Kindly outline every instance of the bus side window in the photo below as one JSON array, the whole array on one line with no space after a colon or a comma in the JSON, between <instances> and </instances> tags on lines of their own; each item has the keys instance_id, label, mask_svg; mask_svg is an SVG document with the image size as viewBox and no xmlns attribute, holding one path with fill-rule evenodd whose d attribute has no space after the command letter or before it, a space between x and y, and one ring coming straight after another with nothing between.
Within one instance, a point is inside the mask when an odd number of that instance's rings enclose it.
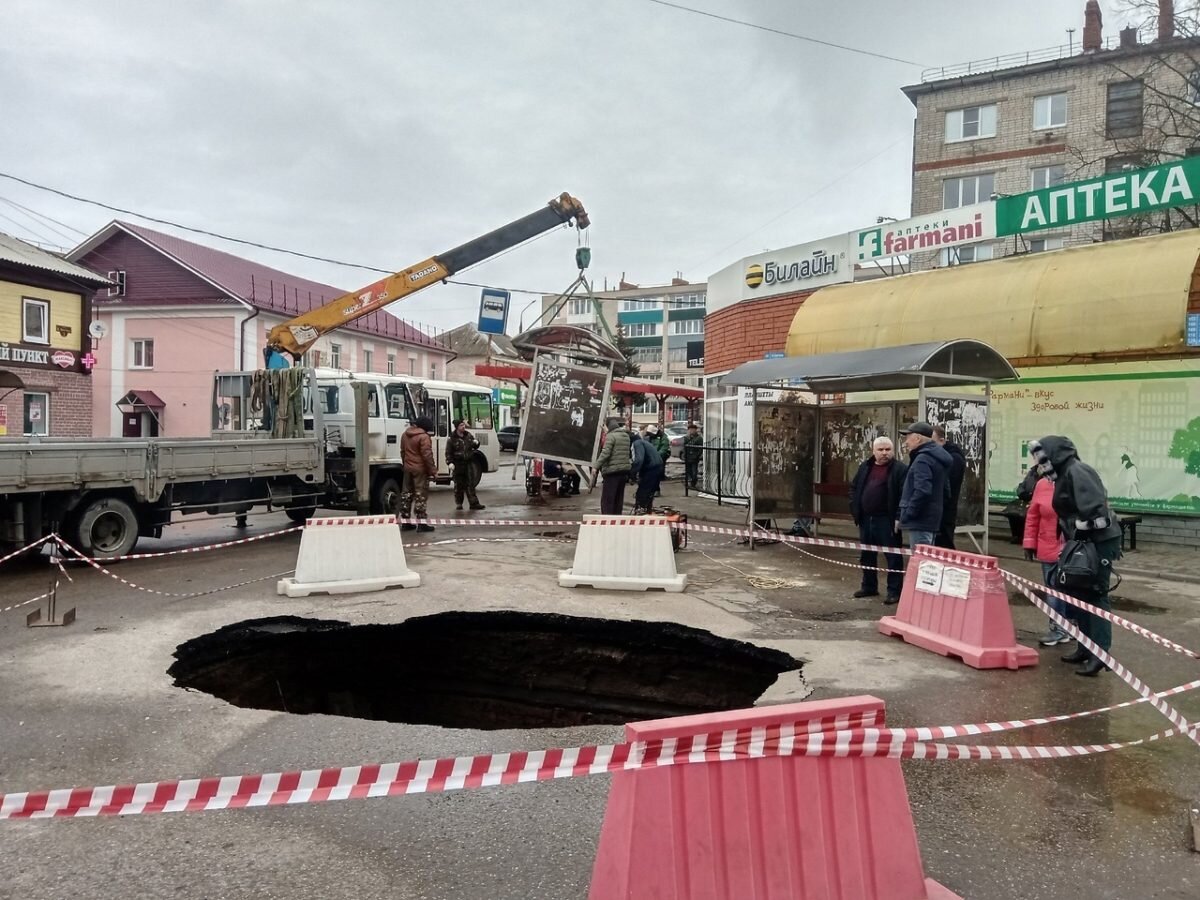
<instances>
[{"instance_id":1,"label":"bus side window","mask_svg":"<svg viewBox=\"0 0 1200 900\"><path fill-rule=\"evenodd\" d=\"M437 435L440 437L446 437L449 433L449 406L447 400L443 399L437 399L437 417L436 421L437 429Z\"/></svg>"}]
</instances>

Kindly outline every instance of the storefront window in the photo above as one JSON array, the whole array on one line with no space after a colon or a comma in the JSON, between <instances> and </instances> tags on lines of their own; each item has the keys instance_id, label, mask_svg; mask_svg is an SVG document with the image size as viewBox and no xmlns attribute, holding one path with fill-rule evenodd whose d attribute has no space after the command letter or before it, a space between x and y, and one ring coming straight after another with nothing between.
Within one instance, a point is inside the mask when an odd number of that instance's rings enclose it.
<instances>
[{"instance_id":1,"label":"storefront window","mask_svg":"<svg viewBox=\"0 0 1200 900\"><path fill-rule=\"evenodd\" d=\"M49 395L45 393L37 393L25 392L24 397L24 435L49 435Z\"/></svg>"}]
</instances>

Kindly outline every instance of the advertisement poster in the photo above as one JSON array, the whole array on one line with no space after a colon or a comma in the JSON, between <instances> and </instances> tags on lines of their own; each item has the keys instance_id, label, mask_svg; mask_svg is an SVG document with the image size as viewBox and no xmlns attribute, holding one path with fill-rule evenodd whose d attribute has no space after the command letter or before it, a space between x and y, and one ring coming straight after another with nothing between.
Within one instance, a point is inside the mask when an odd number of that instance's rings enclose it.
<instances>
[{"instance_id":1,"label":"advertisement poster","mask_svg":"<svg viewBox=\"0 0 1200 900\"><path fill-rule=\"evenodd\" d=\"M1113 506L1120 511L1200 515L1200 372L1187 371L1056 379L1024 379L1020 384L992 389L992 427L989 438L989 490L993 501L1004 502L1015 496L1015 489L1031 463L1027 444L1048 434L1064 435L1074 441L1082 460L1095 468L1102 478Z\"/></svg>"},{"instance_id":2,"label":"advertisement poster","mask_svg":"<svg viewBox=\"0 0 1200 900\"><path fill-rule=\"evenodd\" d=\"M539 353L534 359L532 380L528 394L528 408L522 428L518 455L526 455L591 466L599 451L600 429L609 406L609 393L612 370L611 364L591 367L561 362L550 356Z\"/></svg>"},{"instance_id":3,"label":"advertisement poster","mask_svg":"<svg viewBox=\"0 0 1200 900\"><path fill-rule=\"evenodd\" d=\"M932 395L926 394L926 422L943 426L946 430L947 441L956 444L962 451L966 464L957 513L956 526L985 526L987 521L987 484L986 475L987 417L988 407L985 399Z\"/></svg>"},{"instance_id":4,"label":"advertisement poster","mask_svg":"<svg viewBox=\"0 0 1200 900\"><path fill-rule=\"evenodd\" d=\"M813 513L813 490L816 466L817 406L796 403L760 403L756 408L757 429L754 488L756 514L793 518Z\"/></svg>"}]
</instances>

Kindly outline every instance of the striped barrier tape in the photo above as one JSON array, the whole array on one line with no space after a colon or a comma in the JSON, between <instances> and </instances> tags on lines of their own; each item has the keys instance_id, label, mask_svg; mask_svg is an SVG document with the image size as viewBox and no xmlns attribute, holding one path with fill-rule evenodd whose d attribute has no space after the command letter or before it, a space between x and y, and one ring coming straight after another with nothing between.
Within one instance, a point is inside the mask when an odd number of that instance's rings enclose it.
<instances>
[{"instance_id":1,"label":"striped barrier tape","mask_svg":"<svg viewBox=\"0 0 1200 900\"><path fill-rule=\"evenodd\" d=\"M1023 585L1016 584L1017 589L1040 610L1059 626L1062 631L1075 639L1081 647L1089 651L1115 674L1131 687L1153 707L1172 722L1176 729L1185 733L1200 746L1200 737L1193 726L1176 710L1148 688L1143 681L1115 660L1109 653L1102 649L1080 631L1073 622L1068 620L1050 607Z\"/></svg>"},{"instance_id":2,"label":"striped barrier tape","mask_svg":"<svg viewBox=\"0 0 1200 900\"><path fill-rule=\"evenodd\" d=\"M1144 627L1111 612L1087 603L1072 596L1058 591L1039 583L1005 570L1000 570L1003 577L1017 588L1028 587L1059 599L1079 609L1109 621L1173 651L1192 658L1200 658L1199 654Z\"/></svg>"},{"instance_id":3,"label":"striped barrier tape","mask_svg":"<svg viewBox=\"0 0 1200 900\"><path fill-rule=\"evenodd\" d=\"M0 820L147 814L300 804L396 795L433 793L688 764L794 756L817 757L884 757L906 759L1030 760L1071 758L1109 752L1163 740L1179 732L1175 728L1132 741L1087 745L970 745L896 739L886 730L869 727L806 728L814 722L743 728L679 738L534 751L513 752L272 773L0 794Z\"/></svg>"},{"instance_id":4,"label":"striped barrier tape","mask_svg":"<svg viewBox=\"0 0 1200 900\"><path fill-rule=\"evenodd\" d=\"M45 599L49 597L49 593L45 593L39 596L0 609L0 614L8 612Z\"/></svg>"},{"instance_id":5,"label":"striped barrier tape","mask_svg":"<svg viewBox=\"0 0 1200 900\"><path fill-rule=\"evenodd\" d=\"M152 559L170 556L191 554L226 548L233 546L252 543L287 534L302 532L302 526L297 525L288 528L259 535L222 542L172 550L144 553L127 554L120 556L104 557L103 561L108 563L133 560ZM69 562L81 562L76 558L71 558Z\"/></svg>"},{"instance_id":6,"label":"striped barrier tape","mask_svg":"<svg viewBox=\"0 0 1200 900\"><path fill-rule=\"evenodd\" d=\"M40 539L11 552L0 558L0 565L52 539L55 535L48 535Z\"/></svg>"}]
</instances>

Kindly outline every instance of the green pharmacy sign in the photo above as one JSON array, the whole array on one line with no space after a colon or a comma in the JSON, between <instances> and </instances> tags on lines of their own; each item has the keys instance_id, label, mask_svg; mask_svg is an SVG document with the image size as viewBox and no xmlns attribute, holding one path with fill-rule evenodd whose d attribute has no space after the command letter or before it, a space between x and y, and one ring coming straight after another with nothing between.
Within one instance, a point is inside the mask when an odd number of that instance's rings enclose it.
<instances>
[{"instance_id":1,"label":"green pharmacy sign","mask_svg":"<svg viewBox=\"0 0 1200 900\"><path fill-rule=\"evenodd\" d=\"M996 235L1004 236L1068 226L1092 221L1144 214L1157 210L1200 203L1200 157L1192 157L1150 168L1110 174L1100 178L1060 185L996 200Z\"/></svg>"}]
</instances>

